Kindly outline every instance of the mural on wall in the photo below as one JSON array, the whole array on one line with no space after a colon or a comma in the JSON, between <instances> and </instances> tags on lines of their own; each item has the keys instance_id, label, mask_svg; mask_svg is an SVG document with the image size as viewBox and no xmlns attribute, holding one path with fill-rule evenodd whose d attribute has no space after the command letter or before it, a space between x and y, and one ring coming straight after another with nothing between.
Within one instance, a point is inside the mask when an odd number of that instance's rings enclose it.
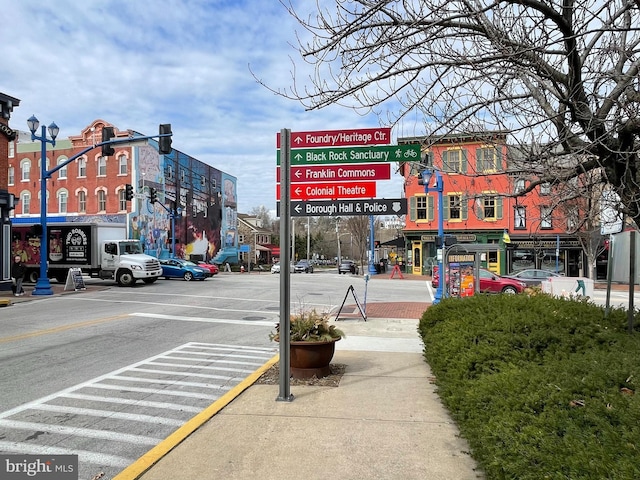
<instances>
[{"instance_id":1,"label":"mural on wall","mask_svg":"<svg viewBox=\"0 0 640 480\"><path fill-rule=\"evenodd\" d=\"M145 253L162 258L170 258L175 236L175 256L195 260L237 263L237 239L235 233L237 201L235 197L236 187L235 178L226 175L223 182L222 172L183 153L174 150L170 155L161 155L152 147L140 147L140 151L149 149L153 152L139 152L139 171L141 175L139 191L144 193L144 198L138 200L136 212L130 215L130 235L143 241ZM156 188L159 202L155 205L149 202L150 188ZM233 213L226 214L223 206L227 197ZM230 218L233 228L226 226ZM226 231L232 236L225 240Z\"/></svg>"}]
</instances>

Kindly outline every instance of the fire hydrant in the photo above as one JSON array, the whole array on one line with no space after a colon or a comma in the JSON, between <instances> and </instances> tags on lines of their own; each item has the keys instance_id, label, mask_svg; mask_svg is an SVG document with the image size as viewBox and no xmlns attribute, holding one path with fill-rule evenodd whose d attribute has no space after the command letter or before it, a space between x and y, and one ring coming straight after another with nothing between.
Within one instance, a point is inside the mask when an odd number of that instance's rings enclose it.
<instances>
[{"instance_id":1,"label":"fire hydrant","mask_svg":"<svg viewBox=\"0 0 640 480\"><path fill-rule=\"evenodd\" d=\"M245 271L244 265L241 265L240 272L242 273L246 272Z\"/></svg>"}]
</instances>

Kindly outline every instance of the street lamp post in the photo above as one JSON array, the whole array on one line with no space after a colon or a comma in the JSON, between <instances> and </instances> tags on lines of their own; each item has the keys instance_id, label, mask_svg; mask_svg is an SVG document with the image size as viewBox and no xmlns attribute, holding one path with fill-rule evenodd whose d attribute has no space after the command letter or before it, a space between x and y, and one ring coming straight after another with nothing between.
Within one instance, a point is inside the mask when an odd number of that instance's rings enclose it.
<instances>
[{"instance_id":1,"label":"street lamp post","mask_svg":"<svg viewBox=\"0 0 640 480\"><path fill-rule=\"evenodd\" d=\"M436 304L440 302L443 297L443 289L446 278L445 272L443 270L444 239L443 216L443 180L440 172L430 169L425 169L422 173L422 181L424 186L425 194L429 193L431 191L436 191L438 195L438 236L441 242L439 254L437 252L438 262L439 280L433 304ZM435 177L435 182L432 188L429 186L431 179Z\"/></svg>"},{"instance_id":2,"label":"street lamp post","mask_svg":"<svg viewBox=\"0 0 640 480\"><path fill-rule=\"evenodd\" d=\"M41 172L40 185L41 189L40 208L40 221L42 228L40 243L40 275L35 286L32 295L53 295L50 282L47 273L48 248L47 243L47 193L46 180L52 175L47 171L46 158L46 144L50 143L55 146L55 140L59 132L58 126L53 122L49 125L48 129L51 139L47 139L47 127L41 126L41 135L37 137L36 132L40 125L38 120L33 114L27 121L31 136L32 141L39 140L41 143Z\"/></svg>"}]
</instances>

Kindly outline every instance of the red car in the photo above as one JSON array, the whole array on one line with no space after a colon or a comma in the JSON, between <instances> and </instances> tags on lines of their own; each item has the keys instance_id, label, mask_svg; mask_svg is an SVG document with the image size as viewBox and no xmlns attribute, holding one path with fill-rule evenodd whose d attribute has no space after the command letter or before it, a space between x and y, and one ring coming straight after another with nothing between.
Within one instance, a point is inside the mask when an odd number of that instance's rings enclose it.
<instances>
[{"instance_id":1,"label":"red car","mask_svg":"<svg viewBox=\"0 0 640 480\"><path fill-rule=\"evenodd\" d=\"M502 277L485 269L480 269L480 290L484 293L508 293L512 294L517 293L522 293L527 285L523 282L512 278ZM439 276L438 267L434 267L432 278L432 285L434 288L438 288L439 282ZM448 271L446 276L448 280Z\"/></svg>"},{"instance_id":2,"label":"red car","mask_svg":"<svg viewBox=\"0 0 640 480\"><path fill-rule=\"evenodd\" d=\"M209 272L210 276L213 276L219 273L219 268L218 266L214 264L201 261L197 263L198 266L202 268L207 270Z\"/></svg>"}]
</instances>

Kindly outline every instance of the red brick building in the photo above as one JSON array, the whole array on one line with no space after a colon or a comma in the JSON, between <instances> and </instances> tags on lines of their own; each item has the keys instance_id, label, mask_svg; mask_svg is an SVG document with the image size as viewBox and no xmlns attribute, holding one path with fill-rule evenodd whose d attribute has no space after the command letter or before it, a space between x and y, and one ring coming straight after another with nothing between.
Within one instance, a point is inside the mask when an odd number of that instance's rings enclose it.
<instances>
[{"instance_id":1,"label":"red brick building","mask_svg":"<svg viewBox=\"0 0 640 480\"><path fill-rule=\"evenodd\" d=\"M122 223L127 225L129 238L141 239L145 253L159 257L169 257L172 253L181 258L237 263L237 215L236 178L174 149L167 155L160 154L156 140L150 139L141 142L113 145L114 155L104 156L101 148L91 148L102 141L102 132L105 127L112 127L116 140L146 136L131 130L122 130L98 118L76 135L56 138L56 145L47 144L47 155L45 169L49 171L71 159L75 159L52 174L46 181L48 222L97 222ZM10 158L4 170L7 174L9 191L18 199L13 215L13 224L39 223L41 214L41 141L32 142L30 134L21 133L23 140L17 144L15 157ZM126 199L126 185L131 185L135 194L131 202ZM152 188L157 194L157 202L150 202ZM34 239L13 239L28 243Z\"/></svg>"}]
</instances>

